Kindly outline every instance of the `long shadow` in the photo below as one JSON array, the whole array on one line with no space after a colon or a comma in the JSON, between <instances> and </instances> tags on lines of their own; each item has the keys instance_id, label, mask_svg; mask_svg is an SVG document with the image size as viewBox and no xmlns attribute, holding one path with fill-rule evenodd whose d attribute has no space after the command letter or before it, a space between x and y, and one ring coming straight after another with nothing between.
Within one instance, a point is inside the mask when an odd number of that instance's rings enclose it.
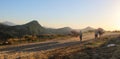
<instances>
[{"instance_id":1,"label":"long shadow","mask_svg":"<svg viewBox=\"0 0 120 59\"><path fill-rule=\"evenodd\" d=\"M2 48L1 47L0 52L6 51L11 52L21 51L28 48L32 48L42 46L50 45L60 43L58 42L47 42L49 43L45 43L33 44L21 46L10 47L6 48Z\"/></svg>"}]
</instances>

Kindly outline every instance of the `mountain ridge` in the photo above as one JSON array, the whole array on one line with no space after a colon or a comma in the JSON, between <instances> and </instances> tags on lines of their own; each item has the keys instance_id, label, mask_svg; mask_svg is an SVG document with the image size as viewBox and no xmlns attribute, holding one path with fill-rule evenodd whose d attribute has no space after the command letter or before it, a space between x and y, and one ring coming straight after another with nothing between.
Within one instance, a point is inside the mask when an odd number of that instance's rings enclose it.
<instances>
[{"instance_id":1,"label":"mountain ridge","mask_svg":"<svg viewBox=\"0 0 120 59\"><path fill-rule=\"evenodd\" d=\"M5 22L0 22L0 24L11 26L15 26L17 24L7 21L3 21Z\"/></svg>"},{"instance_id":2,"label":"mountain ridge","mask_svg":"<svg viewBox=\"0 0 120 59\"><path fill-rule=\"evenodd\" d=\"M16 37L20 36L29 35L35 35L48 34L61 34L59 35L69 34L72 29L69 27L60 28L56 29L49 29L51 28L47 29L49 28L43 28L45 27L41 26L42 25L37 22L39 21L34 20L32 21L31 21L25 24L21 25L10 26L4 25L0 25L0 32L2 33L6 32L12 35L12 36L16 36Z\"/></svg>"}]
</instances>

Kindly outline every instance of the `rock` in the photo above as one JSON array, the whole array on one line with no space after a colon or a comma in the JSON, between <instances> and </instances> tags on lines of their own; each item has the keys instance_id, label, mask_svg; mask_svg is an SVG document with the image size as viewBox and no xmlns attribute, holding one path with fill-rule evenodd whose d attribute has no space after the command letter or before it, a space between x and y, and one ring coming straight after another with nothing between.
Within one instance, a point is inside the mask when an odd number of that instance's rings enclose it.
<instances>
[{"instance_id":1,"label":"rock","mask_svg":"<svg viewBox=\"0 0 120 59\"><path fill-rule=\"evenodd\" d=\"M116 44L108 44L107 47L112 47L116 46Z\"/></svg>"}]
</instances>

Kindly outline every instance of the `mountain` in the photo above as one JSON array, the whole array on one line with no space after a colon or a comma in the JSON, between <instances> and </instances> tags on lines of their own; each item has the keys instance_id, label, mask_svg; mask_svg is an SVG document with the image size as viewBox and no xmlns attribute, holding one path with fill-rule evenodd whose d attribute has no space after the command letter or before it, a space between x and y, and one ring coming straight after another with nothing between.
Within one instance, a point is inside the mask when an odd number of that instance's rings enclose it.
<instances>
[{"instance_id":1,"label":"mountain","mask_svg":"<svg viewBox=\"0 0 120 59\"><path fill-rule=\"evenodd\" d=\"M80 30L83 32L92 31L96 30L95 29L89 26L88 27L81 29L74 29L75 31L80 32Z\"/></svg>"},{"instance_id":2,"label":"mountain","mask_svg":"<svg viewBox=\"0 0 120 59\"><path fill-rule=\"evenodd\" d=\"M44 28L36 21L32 21L26 24L13 26L9 26L1 24L0 27L0 32L2 33L6 32L11 35L16 37L26 35L36 35L43 34L44 30Z\"/></svg>"},{"instance_id":3,"label":"mountain","mask_svg":"<svg viewBox=\"0 0 120 59\"><path fill-rule=\"evenodd\" d=\"M72 29L68 27L61 28L57 29L49 28L45 28L38 23L38 22L34 20L35 21L32 21L22 25L8 26L9 25L0 24L0 32L2 36L2 34L6 35L4 34L16 37L20 37L26 35L35 35L48 34L54 34L65 35L70 34L70 33Z\"/></svg>"},{"instance_id":4,"label":"mountain","mask_svg":"<svg viewBox=\"0 0 120 59\"><path fill-rule=\"evenodd\" d=\"M13 26L17 25L11 22L5 21L6 22L1 22L1 24L7 25L9 26Z\"/></svg>"},{"instance_id":5,"label":"mountain","mask_svg":"<svg viewBox=\"0 0 120 59\"><path fill-rule=\"evenodd\" d=\"M66 27L62 28L56 29L57 32L55 33L66 35L71 33L72 29L69 27Z\"/></svg>"},{"instance_id":6,"label":"mountain","mask_svg":"<svg viewBox=\"0 0 120 59\"><path fill-rule=\"evenodd\" d=\"M60 28L56 29L52 28L46 28L45 33L50 34L54 34L65 35L70 34L72 30L70 27L63 27L65 28Z\"/></svg>"},{"instance_id":7,"label":"mountain","mask_svg":"<svg viewBox=\"0 0 120 59\"><path fill-rule=\"evenodd\" d=\"M38 22L34 20L35 21L32 21L28 23L23 25L25 27L26 27L29 32L29 33L39 35L39 34L43 34L43 33L45 29L45 28L41 26Z\"/></svg>"},{"instance_id":8,"label":"mountain","mask_svg":"<svg viewBox=\"0 0 120 59\"><path fill-rule=\"evenodd\" d=\"M83 29L81 29L81 31L86 32L87 31L91 31L95 30L95 29L89 26Z\"/></svg>"}]
</instances>

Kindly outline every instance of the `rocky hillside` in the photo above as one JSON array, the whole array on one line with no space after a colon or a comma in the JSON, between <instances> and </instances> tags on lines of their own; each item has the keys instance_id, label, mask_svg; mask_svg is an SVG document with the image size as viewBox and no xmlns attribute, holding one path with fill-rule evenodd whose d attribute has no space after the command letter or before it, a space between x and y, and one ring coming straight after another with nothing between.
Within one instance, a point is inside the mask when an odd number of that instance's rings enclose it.
<instances>
[{"instance_id":1,"label":"rocky hillside","mask_svg":"<svg viewBox=\"0 0 120 59\"><path fill-rule=\"evenodd\" d=\"M32 21L28 23L23 25L9 26L8 25L0 24L0 33L3 33L1 35L5 33L7 33L11 35L12 36L16 37L26 35L33 35L34 34L35 35L42 34L44 29L37 21Z\"/></svg>"},{"instance_id":2,"label":"rocky hillside","mask_svg":"<svg viewBox=\"0 0 120 59\"><path fill-rule=\"evenodd\" d=\"M45 28L38 23L38 22L34 20L35 21L32 21L28 23L21 25L9 26L4 24L0 24L0 33L3 38L5 35L5 34L11 36L16 37L20 37L26 35L35 35L48 34L55 34L64 35L69 34L72 29L68 27L61 28L57 29L47 28ZM4 34L4 35L3 36L3 34Z\"/></svg>"}]
</instances>

